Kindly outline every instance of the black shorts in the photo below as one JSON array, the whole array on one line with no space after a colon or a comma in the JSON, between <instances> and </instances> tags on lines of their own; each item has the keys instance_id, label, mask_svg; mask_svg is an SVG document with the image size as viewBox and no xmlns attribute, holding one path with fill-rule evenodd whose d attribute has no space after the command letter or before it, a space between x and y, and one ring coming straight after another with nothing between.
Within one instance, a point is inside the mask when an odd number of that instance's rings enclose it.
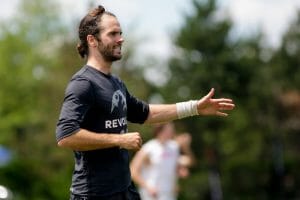
<instances>
[{"instance_id":1,"label":"black shorts","mask_svg":"<svg viewBox=\"0 0 300 200\"><path fill-rule=\"evenodd\" d=\"M133 185L130 185L127 190L122 192L117 193L112 195L106 196L97 197L95 196L83 196L79 195L71 194L70 200L141 200L139 193L137 191Z\"/></svg>"}]
</instances>

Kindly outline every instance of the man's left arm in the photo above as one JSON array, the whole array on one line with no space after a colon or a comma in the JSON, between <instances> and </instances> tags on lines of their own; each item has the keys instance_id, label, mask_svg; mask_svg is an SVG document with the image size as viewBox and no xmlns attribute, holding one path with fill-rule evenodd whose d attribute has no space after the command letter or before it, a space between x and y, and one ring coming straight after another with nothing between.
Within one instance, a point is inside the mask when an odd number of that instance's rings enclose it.
<instances>
[{"instance_id":1,"label":"man's left arm","mask_svg":"<svg viewBox=\"0 0 300 200\"><path fill-rule=\"evenodd\" d=\"M227 98L220 98L216 99L212 98L214 94L214 89L211 89L210 92L199 100L183 102L175 104L158 104L160 105L152 104L149 105L149 112L147 120L144 122L149 124L166 122L187 117L196 115L200 115L204 116L211 115L220 116L224 117L229 115L225 111L232 110L235 106L232 100Z\"/></svg>"}]
</instances>

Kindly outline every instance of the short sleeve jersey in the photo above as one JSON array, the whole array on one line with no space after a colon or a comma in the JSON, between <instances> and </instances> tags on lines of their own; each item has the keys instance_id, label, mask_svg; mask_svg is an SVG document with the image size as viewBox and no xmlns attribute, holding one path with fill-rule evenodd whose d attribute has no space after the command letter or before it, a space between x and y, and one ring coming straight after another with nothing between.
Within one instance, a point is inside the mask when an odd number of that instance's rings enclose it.
<instances>
[{"instance_id":1,"label":"short sleeve jersey","mask_svg":"<svg viewBox=\"0 0 300 200\"><path fill-rule=\"evenodd\" d=\"M127 120L134 123L143 123L147 118L149 111L149 105L133 97L128 91L124 83L118 78L112 75L105 74L89 66L86 65L74 75L70 81L67 87L64 100L56 129L56 139L58 141L75 133L80 129L84 129L98 133L123 133L127 132ZM129 186L131 182L129 166L129 156L127 150L117 147L104 149L87 151L74 151L75 157L75 167L72 178L71 192L74 194L94 196L104 196L125 190Z\"/></svg>"}]
</instances>

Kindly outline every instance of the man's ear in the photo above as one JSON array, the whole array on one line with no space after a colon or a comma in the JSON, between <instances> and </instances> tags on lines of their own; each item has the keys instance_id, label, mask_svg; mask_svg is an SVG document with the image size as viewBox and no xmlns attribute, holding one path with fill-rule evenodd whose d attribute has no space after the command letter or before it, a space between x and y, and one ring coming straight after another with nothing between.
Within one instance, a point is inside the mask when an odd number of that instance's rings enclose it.
<instances>
[{"instance_id":1,"label":"man's ear","mask_svg":"<svg viewBox=\"0 0 300 200\"><path fill-rule=\"evenodd\" d=\"M96 36L91 35L87 35L87 42L89 47L97 47L98 45L98 40L94 37Z\"/></svg>"}]
</instances>

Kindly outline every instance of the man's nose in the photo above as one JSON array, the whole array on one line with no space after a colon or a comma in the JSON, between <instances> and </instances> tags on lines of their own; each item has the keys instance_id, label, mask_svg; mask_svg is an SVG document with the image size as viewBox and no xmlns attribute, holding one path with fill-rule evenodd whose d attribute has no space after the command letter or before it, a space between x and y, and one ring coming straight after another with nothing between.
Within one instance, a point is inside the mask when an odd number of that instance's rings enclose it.
<instances>
[{"instance_id":1,"label":"man's nose","mask_svg":"<svg viewBox=\"0 0 300 200\"><path fill-rule=\"evenodd\" d=\"M121 44L124 42L124 38L121 36L120 36L117 41L120 45Z\"/></svg>"}]
</instances>

